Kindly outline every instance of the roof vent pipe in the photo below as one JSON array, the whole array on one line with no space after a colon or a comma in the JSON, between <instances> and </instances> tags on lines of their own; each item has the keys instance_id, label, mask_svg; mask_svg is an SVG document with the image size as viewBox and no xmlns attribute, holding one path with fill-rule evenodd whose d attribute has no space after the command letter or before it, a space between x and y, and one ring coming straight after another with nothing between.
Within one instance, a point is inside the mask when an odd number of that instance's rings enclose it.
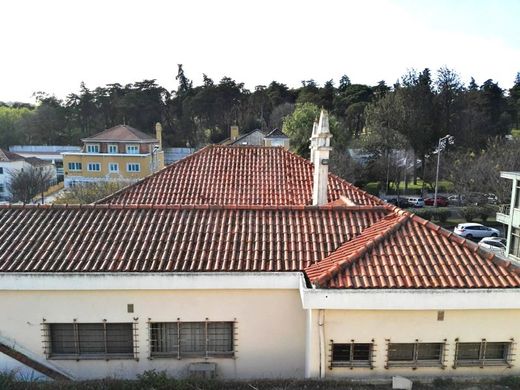
<instances>
[{"instance_id":1,"label":"roof vent pipe","mask_svg":"<svg viewBox=\"0 0 520 390\"><path fill-rule=\"evenodd\" d=\"M332 136L329 129L329 118L326 110L322 110L320 116L318 124L314 126L311 138L311 161L314 167L313 180L313 190L312 205L322 205L328 203L328 196L327 192L328 188L328 173L329 155L331 150L330 143Z\"/></svg>"}]
</instances>

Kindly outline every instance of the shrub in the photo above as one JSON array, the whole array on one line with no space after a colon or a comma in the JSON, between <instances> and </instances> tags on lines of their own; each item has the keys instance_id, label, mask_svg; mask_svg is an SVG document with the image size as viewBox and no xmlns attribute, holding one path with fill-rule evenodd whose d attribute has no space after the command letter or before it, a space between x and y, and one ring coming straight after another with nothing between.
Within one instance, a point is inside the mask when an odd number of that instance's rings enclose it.
<instances>
[{"instance_id":1,"label":"shrub","mask_svg":"<svg viewBox=\"0 0 520 390\"><path fill-rule=\"evenodd\" d=\"M446 209L437 209L432 212L434 219L444 223L451 215L451 211Z\"/></svg>"},{"instance_id":2,"label":"shrub","mask_svg":"<svg viewBox=\"0 0 520 390\"><path fill-rule=\"evenodd\" d=\"M461 208L461 213L464 219L468 222L472 222L480 213L480 208L475 206L469 206Z\"/></svg>"},{"instance_id":3,"label":"shrub","mask_svg":"<svg viewBox=\"0 0 520 390\"><path fill-rule=\"evenodd\" d=\"M486 205L482 207L481 206L479 214L482 221L486 222L488 218L496 214L496 208L491 205Z\"/></svg>"},{"instance_id":4,"label":"shrub","mask_svg":"<svg viewBox=\"0 0 520 390\"><path fill-rule=\"evenodd\" d=\"M15 377L16 375L14 371L11 371L7 372L0 372L0 389L14 389L15 381Z\"/></svg>"},{"instance_id":5,"label":"shrub","mask_svg":"<svg viewBox=\"0 0 520 390\"><path fill-rule=\"evenodd\" d=\"M415 213L418 216L427 220L431 220L433 216L433 212L427 209L423 209L421 210L416 210Z\"/></svg>"}]
</instances>

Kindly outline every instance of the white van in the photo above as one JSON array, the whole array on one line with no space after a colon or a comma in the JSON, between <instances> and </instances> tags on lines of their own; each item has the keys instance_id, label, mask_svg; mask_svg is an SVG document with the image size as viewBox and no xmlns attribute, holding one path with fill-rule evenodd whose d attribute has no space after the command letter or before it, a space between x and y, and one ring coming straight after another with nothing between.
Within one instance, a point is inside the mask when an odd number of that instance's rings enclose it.
<instances>
[{"instance_id":1,"label":"white van","mask_svg":"<svg viewBox=\"0 0 520 390\"><path fill-rule=\"evenodd\" d=\"M408 197L407 200L413 207L421 208L425 206L425 203L423 198L421 197Z\"/></svg>"}]
</instances>

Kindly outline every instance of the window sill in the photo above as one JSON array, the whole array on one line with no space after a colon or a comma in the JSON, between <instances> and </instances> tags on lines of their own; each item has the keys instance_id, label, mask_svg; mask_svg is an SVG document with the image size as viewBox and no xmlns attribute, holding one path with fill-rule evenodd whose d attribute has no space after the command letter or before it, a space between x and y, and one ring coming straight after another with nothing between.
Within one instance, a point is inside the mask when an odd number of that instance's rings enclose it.
<instances>
[{"instance_id":1,"label":"window sill","mask_svg":"<svg viewBox=\"0 0 520 390\"><path fill-rule=\"evenodd\" d=\"M159 359L175 359L179 360L188 359L227 359L234 359L236 355L232 354L217 354L219 355L213 354L208 356L195 354L186 354L179 356L176 354L166 354L162 355L152 355L148 358L152 360Z\"/></svg>"},{"instance_id":2,"label":"window sill","mask_svg":"<svg viewBox=\"0 0 520 390\"><path fill-rule=\"evenodd\" d=\"M512 366L511 362L503 361L458 361L455 363L455 367L500 367L498 366L507 367L512 367Z\"/></svg>"},{"instance_id":3,"label":"window sill","mask_svg":"<svg viewBox=\"0 0 520 390\"><path fill-rule=\"evenodd\" d=\"M426 361L422 362L388 362L386 366L386 368L394 368L398 367L413 368L432 367L443 368L444 366L441 362L435 361L437 362L429 362Z\"/></svg>"},{"instance_id":4,"label":"window sill","mask_svg":"<svg viewBox=\"0 0 520 390\"><path fill-rule=\"evenodd\" d=\"M370 368L374 367L369 363L371 362L332 362L330 366L330 368Z\"/></svg>"},{"instance_id":5,"label":"window sill","mask_svg":"<svg viewBox=\"0 0 520 390\"><path fill-rule=\"evenodd\" d=\"M92 355L91 356L87 355L52 355L48 357L48 360L132 360L136 359L134 355Z\"/></svg>"}]
</instances>

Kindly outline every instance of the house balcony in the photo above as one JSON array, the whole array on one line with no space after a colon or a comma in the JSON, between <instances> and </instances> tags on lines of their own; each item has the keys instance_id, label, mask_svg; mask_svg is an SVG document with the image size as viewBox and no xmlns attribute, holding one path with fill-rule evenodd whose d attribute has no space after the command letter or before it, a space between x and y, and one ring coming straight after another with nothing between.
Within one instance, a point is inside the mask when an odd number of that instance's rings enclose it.
<instances>
[{"instance_id":1,"label":"house balcony","mask_svg":"<svg viewBox=\"0 0 520 390\"><path fill-rule=\"evenodd\" d=\"M510 204L501 204L503 205L499 205L499 208L496 217L497 222L499 222L508 225L510 222L511 215L510 217L511 208Z\"/></svg>"}]
</instances>

